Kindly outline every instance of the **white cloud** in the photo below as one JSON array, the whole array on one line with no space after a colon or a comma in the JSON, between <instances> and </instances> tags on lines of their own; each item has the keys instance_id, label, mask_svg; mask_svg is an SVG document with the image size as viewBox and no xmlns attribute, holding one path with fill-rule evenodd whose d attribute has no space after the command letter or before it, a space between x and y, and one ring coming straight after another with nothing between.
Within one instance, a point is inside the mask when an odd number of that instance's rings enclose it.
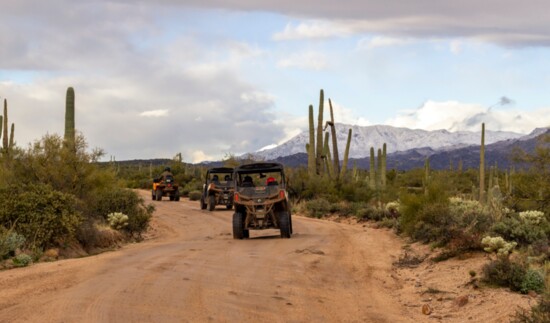
<instances>
[{"instance_id":1,"label":"white cloud","mask_svg":"<svg viewBox=\"0 0 550 323\"><path fill-rule=\"evenodd\" d=\"M279 60L277 64L279 67L286 68L296 68L310 70L323 70L328 66L328 62L326 57L323 53L308 51L305 52L294 54L290 56Z\"/></svg>"},{"instance_id":2,"label":"white cloud","mask_svg":"<svg viewBox=\"0 0 550 323\"><path fill-rule=\"evenodd\" d=\"M400 38L380 36L375 36L377 37L367 38L361 39L358 44L358 49L372 49L382 47L387 47L400 46L412 43L414 40L407 38Z\"/></svg>"},{"instance_id":3,"label":"white cloud","mask_svg":"<svg viewBox=\"0 0 550 323\"><path fill-rule=\"evenodd\" d=\"M275 33L272 38L277 41L291 40L310 39L320 38L341 37L352 35L354 32L350 25L333 23L329 21L309 21L300 23L295 26L292 23L288 23L285 27L283 31Z\"/></svg>"},{"instance_id":4,"label":"white cloud","mask_svg":"<svg viewBox=\"0 0 550 323\"><path fill-rule=\"evenodd\" d=\"M452 101L441 102L427 101L420 108L410 111L404 111L399 115L386 121L386 124L398 127L405 127L415 129L435 130L444 129L451 131L479 131L481 123L485 122L487 129L493 130L508 131L527 134L537 127L546 127L550 126L550 108L542 108L535 111L528 112L511 109L505 109L501 110L488 108L478 104L469 104Z\"/></svg>"},{"instance_id":5,"label":"white cloud","mask_svg":"<svg viewBox=\"0 0 550 323\"><path fill-rule=\"evenodd\" d=\"M276 98L272 95L258 91L253 91L251 92L247 92L243 93L242 92L240 97L243 102L248 103L274 104L275 99Z\"/></svg>"},{"instance_id":6,"label":"white cloud","mask_svg":"<svg viewBox=\"0 0 550 323\"><path fill-rule=\"evenodd\" d=\"M206 154L201 150L196 150L191 153L192 161L194 163L196 163L204 161L210 161L216 159L212 156L210 156Z\"/></svg>"},{"instance_id":7,"label":"white cloud","mask_svg":"<svg viewBox=\"0 0 550 323\"><path fill-rule=\"evenodd\" d=\"M363 117L359 116L351 109L343 106L336 102L331 100L332 102L333 110L334 114L335 122L340 123L355 125L364 126L372 125L372 123L367 119ZM326 107L324 111L325 117L324 115L325 120L329 120L330 116L329 104L327 99L324 105Z\"/></svg>"},{"instance_id":8,"label":"white cloud","mask_svg":"<svg viewBox=\"0 0 550 323\"><path fill-rule=\"evenodd\" d=\"M163 117L168 116L169 112L169 110L165 109L159 109L157 110L153 110L145 111L139 114L140 116L145 117Z\"/></svg>"},{"instance_id":9,"label":"white cloud","mask_svg":"<svg viewBox=\"0 0 550 323\"><path fill-rule=\"evenodd\" d=\"M461 53L463 48L463 44L462 41L458 40L454 40L450 42L449 49L451 52L452 53L456 55Z\"/></svg>"}]
</instances>

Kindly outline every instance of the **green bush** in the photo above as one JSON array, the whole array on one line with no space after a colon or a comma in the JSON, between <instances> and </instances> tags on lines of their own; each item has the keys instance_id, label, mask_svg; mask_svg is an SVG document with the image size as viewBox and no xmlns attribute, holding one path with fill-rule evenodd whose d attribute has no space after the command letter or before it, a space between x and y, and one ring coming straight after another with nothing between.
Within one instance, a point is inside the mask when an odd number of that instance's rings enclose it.
<instances>
[{"instance_id":1,"label":"green bush","mask_svg":"<svg viewBox=\"0 0 550 323\"><path fill-rule=\"evenodd\" d=\"M142 233L146 230L154 210L154 205L150 204L146 206L143 199L135 192L129 189L117 188L113 189L99 192L95 195L94 200L89 206L89 213L100 219L107 220L107 215L111 213L119 212L128 216L128 224L124 229L131 235L140 239Z\"/></svg>"},{"instance_id":2,"label":"green bush","mask_svg":"<svg viewBox=\"0 0 550 323\"><path fill-rule=\"evenodd\" d=\"M540 270L528 269L522 281L520 291L525 294L530 291L534 291L538 293L542 293L545 288L545 279L543 274Z\"/></svg>"},{"instance_id":3,"label":"green bush","mask_svg":"<svg viewBox=\"0 0 550 323\"><path fill-rule=\"evenodd\" d=\"M24 253L21 253L13 258L12 263L17 267L25 267L31 264L32 262L32 257Z\"/></svg>"},{"instance_id":4,"label":"green bush","mask_svg":"<svg viewBox=\"0 0 550 323\"><path fill-rule=\"evenodd\" d=\"M501 221L494 224L492 228L492 231L501 236L507 240L516 241L519 245L525 246L533 244L539 241L547 241L550 233L550 224L545 217L535 220L529 217L522 217L518 214L513 213L505 216Z\"/></svg>"},{"instance_id":5,"label":"green bush","mask_svg":"<svg viewBox=\"0 0 550 323\"><path fill-rule=\"evenodd\" d=\"M49 246L58 244L64 241L70 241L75 235L76 230L82 219L81 215L77 210L77 201L74 196L53 190L50 186L42 184L26 185L11 186L4 189L0 189L0 198L3 202L0 206L0 225L7 227L13 227L16 232L26 237L26 246L31 247L44 248Z\"/></svg>"},{"instance_id":6,"label":"green bush","mask_svg":"<svg viewBox=\"0 0 550 323\"><path fill-rule=\"evenodd\" d=\"M308 216L319 218L326 215L330 213L331 208L331 204L327 201L325 199L319 198L318 199L314 199L306 202L305 207Z\"/></svg>"},{"instance_id":7,"label":"green bush","mask_svg":"<svg viewBox=\"0 0 550 323\"><path fill-rule=\"evenodd\" d=\"M197 190L195 190L188 193L190 201L196 201L200 200L202 196L202 192Z\"/></svg>"},{"instance_id":8,"label":"green bush","mask_svg":"<svg viewBox=\"0 0 550 323\"><path fill-rule=\"evenodd\" d=\"M539 302L529 310L519 309L511 322L518 323L535 323L550 322L550 299L548 299L548 295L543 296Z\"/></svg>"},{"instance_id":9,"label":"green bush","mask_svg":"<svg viewBox=\"0 0 550 323\"><path fill-rule=\"evenodd\" d=\"M14 232L9 231L0 226L0 259L6 258L15 255L16 250L22 247L25 241L25 237L21 235Z\"/></svg>"},{"instance_id":10,"label":"green bush","mask_svg":"<svg viewBox=\"0 0 550 323\"><path fill-rule=\"evenodd\" d=\"M521 291L524 280L526 276L527 270L526 266L524 264L513 262L507 258L499 258L496 260L492 261L483 267L483 280L489 284L502 287L508 287L514 291Z\"/></svg>"}]
</instances>

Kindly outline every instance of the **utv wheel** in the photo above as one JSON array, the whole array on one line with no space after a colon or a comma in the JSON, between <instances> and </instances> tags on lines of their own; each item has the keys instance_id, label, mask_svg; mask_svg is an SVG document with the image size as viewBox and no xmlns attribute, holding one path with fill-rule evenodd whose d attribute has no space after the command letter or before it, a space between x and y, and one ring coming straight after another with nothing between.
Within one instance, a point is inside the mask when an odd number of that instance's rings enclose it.
<instances>
[{"instance_id":1,"label":"utv wheel","mask_svg":"<svg viewBox=\"0 0 550 323\"><path fill-rule=\"evenodd\" d=\"M293 229L292 220L292 216L289 212L290 227L290 233L293 234Z\"/></svg>"},{"instance_id":2,"label":"utv wheel","mask_svg":"<svg viewBox=\"0 0 550 323\"><path fill-rule=\"evenodd\" d=\"M176 192L175 197L174 196L175 201L180 201L180 196L179 192Z\"/></svg>"},{"instance_id":3,"label":"utv wheel","mask_svg":"<svg viewBox=\"0 0 550 323\"><path fill-rule=\"evenodd\" d=\"M158 189L157 189L155 193L156 193L156 199L157 201L161 201L162 200L162 196L163 196L162 190Z\"/></svg>"},{"instance_id":4,"label":"utv wheel","mask_svg":"<svg viewBox=\"0 0 550 323\"><path fill-rule=\"evenodd\" d=\"M291 234L291 229L290 216L289 212L284 211L279 213L279 224L280 228L281 238L290 238Z\"/></svg>"},{"instance_id":5,"label":"utv wheel","mask_svg":"<svg viewBox=\"0 0 550 323\"><path fill-rule=\"evenodd\" d=\"M215 208L216 204L216 200L215 195L210 195L208 201L208 209L209 211L213 211Z\"/></svg>"},{"instance_id":6,"label":"utv wheel","mask_svg":"<svg viewBox=\"0 0 550 323\"><path fill-rule=\"evenodd\" d=\"M234 207L233 206L232 204L228 204L227 206L226 204L226 208L229 210L230 210Z\"/></svg>"},{"instance_id":7,"label":"utv wheel","mask_svg":"<svg viewBox=\"0 0 550 323\"><path fill-rule=\"evenodd\" d=\"M170 201L174 201L175 200L175 196L171 195L172 196L169 196Z\"/></svg>"},{"instance_id":8,"label":"utv wheel","mask_svg":"<svg viewBox=\"0 0 550 323\"><path fill-rule=\"evenodd\" d=\"M233 238L236 239L243 239L244 237L244 223L243 214L236 211L233 215Z\"/></svg>"},{"instance_id":9,"label":"utv wheel","mask_svg":"<svg viewBox=\"0 0 550 323\"><path fill-rule=\"evenodd\" d=\"M207 205L204 200L204 196L201 196L200 202L200 206L201 210L205 210L207 207Z\"/></svg>"},{"instance_id":10,"label":"utv wheel","mask_svg":"<svg viewBox=\"0 0 550 323\"><path fill-rule=\"evenodd\" d=\"M152 191L152 200L155 201L156 199L155 191L153 189Z\"/></svg>"}]
</instances>

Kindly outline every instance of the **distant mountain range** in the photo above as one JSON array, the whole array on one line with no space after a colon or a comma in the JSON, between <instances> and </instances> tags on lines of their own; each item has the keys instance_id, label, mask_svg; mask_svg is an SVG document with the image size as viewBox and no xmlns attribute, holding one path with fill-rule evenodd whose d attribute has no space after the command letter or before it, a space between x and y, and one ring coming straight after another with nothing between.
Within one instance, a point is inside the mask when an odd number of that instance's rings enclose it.
<instances>
[{"instance_id":1,"label":"distant mountain range","mask_svg":"<svg viewBox=\"0 0 550 323\"><path fill-rule=\"evenodd\" d=\"M374 147L375 151L386 143L388 154L399 151L406 151L423 147L428 147L435 150L444 149L455 149L477 144L481 142L480 132L471 132L467 131L453 132L442 130L430 131L395 127L383 125L369 126L361 126L341 124L336 124L338 147L341 161L342 161L348 134L348 129L352 128L352 135L349 158L360 158L369 156L370 148ZM284 143L276 147L252 153L256 157L267 160L293 155L299 153L306 153L305 145L309 142L309 133L303 132ZM512 132L492 131L486 130L485 143L489 144L504 140L521 138L522 134Z\"/></svg>"},{"instance_id":2,"label":"distant mountain range","mask_svg":"<svg viewBox=\"0 0 550 323\"><path fill-rule=\"evenodd\" d=\"M480 133L468 132L462 132L452 133L444 130L434 131L415 130L385 126L372 126L366 127L352 126L353 131L349 164L350 168L355 163L359 168L368 169L370 164L369 147L381 148L383 143L387 143L387 163L389 169L407 170L423 166L426 158L430 158L430 166L434 169L440 169L449 168L452 162L455 169L461 161L463 169L479 167L479 159ZM528 135L523 135L515 133L486 131L486 165L492 165L498 163L499 167L508 167L512 161L511 153L517 147L529 151L533 151L539 136L545 133L550 133L550 128L538 128ZM307 155L305 151L305 143L306 135L300 134L289 141L277 147L253 154L265 159L280 162L287 166L293 167L307 165ZM347 138L347 131L340 130L337 136L339 140L339 149L343 153L345 142L340 142L341 138ZM289 154L303 144L303 149L297 153Z\"/></svg>"}]
</instances>

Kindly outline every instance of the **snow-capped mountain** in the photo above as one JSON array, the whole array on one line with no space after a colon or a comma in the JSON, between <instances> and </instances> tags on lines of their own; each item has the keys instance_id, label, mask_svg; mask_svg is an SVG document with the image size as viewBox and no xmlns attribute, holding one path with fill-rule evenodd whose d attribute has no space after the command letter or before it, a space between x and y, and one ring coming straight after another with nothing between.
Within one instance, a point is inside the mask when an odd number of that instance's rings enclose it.
<instances>
[{"instance_id":1,"label":"snow-capped mountain","mask_svg":"<svg viewBox=\"0 0 550 323\"><path fill-rule=\"evenodd\" d=\"M388 154L399 151L404 151L416 148L427 147L434 149L454 149L472 145L479 145L481 140L480 132L471 132L467 131L451 132L444 130L429 131L416 129L400 128L385 125L363 126L336 124L339 158L343 158L349 128L353 129L350 150L350 158L360 158L369 156L370 147L381 148L386 142ZM277 147L260 151L252 154L267 160L272 160L277 158L306 152L305 146L309 141L309 133L303 132ZM485 143L489 144L508 139L518 139L524 135L512 132L492 131L486 129L485 138ZM330 141L330 147L332 152L332 142Z\"/></svg>"}]
</instances>

